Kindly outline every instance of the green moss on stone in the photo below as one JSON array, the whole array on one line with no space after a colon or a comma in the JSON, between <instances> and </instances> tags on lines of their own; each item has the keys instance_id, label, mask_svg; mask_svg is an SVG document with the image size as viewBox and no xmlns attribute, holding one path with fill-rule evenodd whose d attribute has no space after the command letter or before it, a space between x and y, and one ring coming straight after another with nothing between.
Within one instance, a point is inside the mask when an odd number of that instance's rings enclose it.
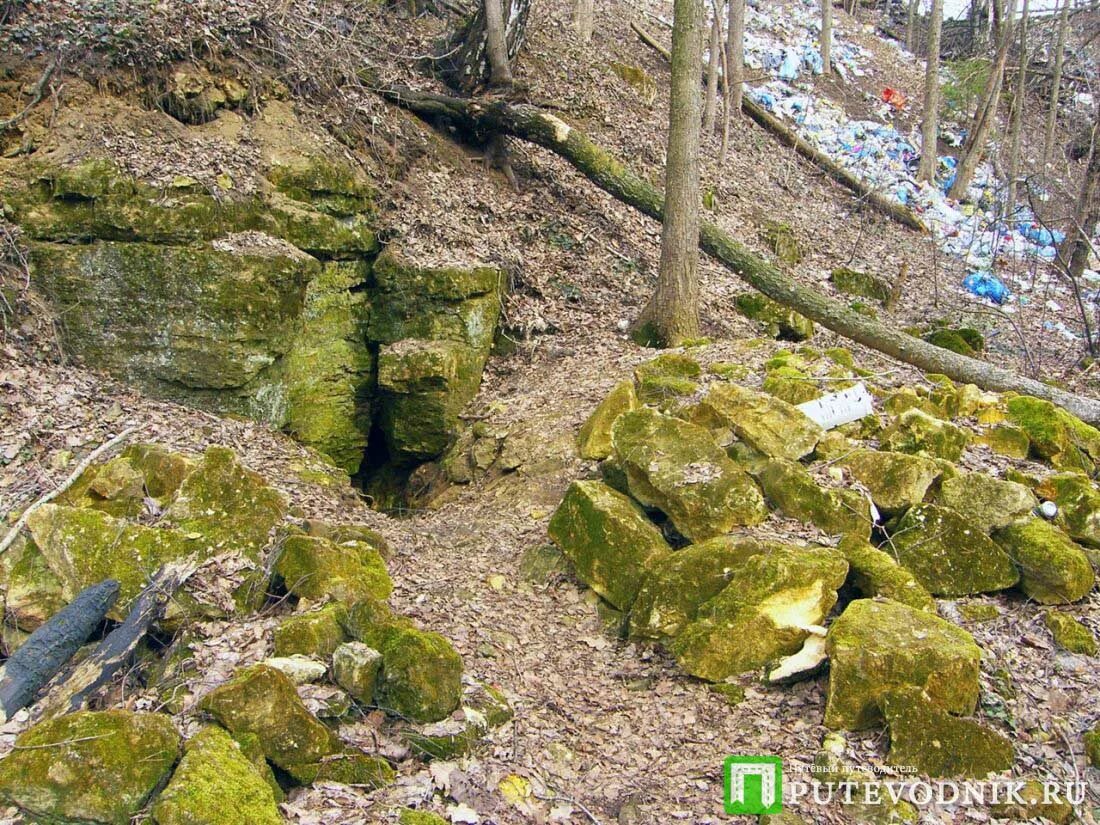
<instances>
[{"instance_id":1,"label":"green moss on stone","mask_svg":"<svg viewBox=\"0 0 1100 825\"><path fill-rule=\"evenodd\" d=\"M380 554L370 545L354 541L338 544L322 538L306 536L294 536L287 539L274 568L290 592L303 598L319 600L329 596L349 606L366 597L386 599L392 591L392 584Z\"/></svg>"},{"instance_id":2,"label":"green moss on stone","mask_svg":"<svg viewBox=\"0 0 1100 825\"><path fill-rule=\"evenodd\" d=\"M887 598L915 609L936 613L936 604L933 598L908 569L902 566L888 553L875 548L862 535L846 535L837 547L849 563L849 578L854 587L866 598L882 597Z\"/></svg>"},{"instance_id":3,"label":"green moss on stone","mask_svg":"<svg viewBox=\"0 0 1100 825\"><path fill-rule=\"evenodd\" d=\"M884 700L884 713L890 732L890 748L888 759L891 765L911 767L921 774L933 777L965 777L984 778L987 774L1011 769L1014 759L1014 749L1009 739L976 722L957 718L944 711L918 687L905 687L887 694Z\"/></svg>"},{"instance_id":4,"label":"green moss on stone","mask_svg":"<svg viewBox=\"0 0 1100 825\"><path fill-rule=\"evenodd\" d=\"M1063 825L1076 820L1073 804L1066 799L1065 784L1056 782L1049 789L1046 783L1036 779L1027 779L1016 794L1022 802L999 802L991 805L989 810L992 817L996 819L1005 819L1017 822L1041 820L1059 825Z\"/></svg>"},{"instance_id":5,"label":"green moss on stone","mask_svg":"<svg viewBox=\"0 0 1100 825\"><path fill-rule=\"evenodd\" d=\"M796 460L812 452L823 431L820 427L795 407L777 398L732 384L718 384L711 388L703 400L694 406L688 416L690 420L714 431L729 431L751 447L769 457Z\"/></svg>"},{"instance_id":6,"label":"green moss on stone","mask_svg":"<svg viewBox=\"0 0 1100 825\"><path fill-rule=\"evenodd\" d=\"M424 811L417 811L407 808L403 808L398 813L398 821L399 825L447 825L446 820L439 816L433 813Z\"/></svg>"},{"instance_id":7,"label":"green moss on stone","mask_svg":"<svg viewBox=\"0 0 1100 825\"><path fill-rule=\"evenodd\" d=\"M767 247L781 263L790 266L796 265L802 261L804 254L798 239L792 227L784 223L772 221L768 221L763 224L760 237Z\"/></svg>"},{"instance_id":8,"label":"green moss on stone","mask_svg":"<svg viewBox=\"0 0 1100 825\"><path fill-rule=\"evenodd\" d=\"M378 706L402 717L419 722L433 722L444 718L458 707L462 694L461 680L463 667L461 658L448 641L438 634L405 627L390 634L382 646L383 666L378 692Z\"/></svg>"},{"instance_id":9,"label":"green moss on stone","mask_svg":"<svg viewBox=\"0 0 1100 825\"><path fill-rule=\"evenodd\" d=\"M888 547L900 564L910 570L918 581L934 595L957 596L1001 590L1016 584L1020 576L1008 555L976 525L949 508L926 504L913 507L899 521L892 534Z\"/></svg>"},{"instance_id":10,"label":"green moss on stone","mask_svg":"<svg viewBox=\"0 0 1100 825\"><path fill-rule=\"evenodd\" d=\"M1095 573L1085 553L1064 532L1040 518L1032 518L1023 522L1011 525L995 532L994 539L1005 551L1019 569L1021 591L1041 604L1061 604L1075 602L1085 597L1095 585Z\"/></svg>"},{"instance_id":11,"label":"green moss on stone","mask_svg":"<svg viewBox=\"0 0 1100 825\"><path fill-rule=\"evenodd\" d=\"M322 782L361 786L368 789L380 788L392 783L397 775L386 760L380 757L350 751L330 755L319 762L306 764L296 764L287 768L287 773L298 783L303 785Z\"/></svg>"},{"instance_id":12,"label":"green moss on stone","mask_svg":"<svg viewBox=\"0 0 1100 825\"><path fill-rule=\"evenodd\" d=\"M842 464L854 478L868 489L876 506L886 513L897 512L922 502L931 483L942 474L942 468L929 459L894 452L860 449L843 459Z\"/></svg>"},{"instance_id":13,"label":"green moss on stone","mask_svg":"<svg viewBox=\"0 0 1100 825\"><path fill-rule=\"evenodd\" d=\"M277 825L283 821L271 789L252 763L241 752L240 746L222 728L209 726L202 729L187 742L184 756L168 785L159 796L152 810L152 816L157 825Z\"/></svg>"},{"instance_id":14,"label":"green moss on stone","mask_svg":"<svg viewBox=\"0 0 1100 825\"><path fill-rule=\"evenodd\" d=\"M692 675L712 681L759 668L776 659L797 652L810 632L816 632L837 600L836 591L843 583L847 573L847 564L839 554L826 548L803 548L789 547L751 556L733 574L727 587L699 608L697 616L669 645L680 666Z\"/></svg>"},{"instance_id":15,"label":"green moss on stone","mask_svg":"<svg viewBox=\"0 0 1100 825\"><path fill-rule=\"evenodd\" d=\"M298 694L293 682L282 672L264 665L256 665L239 670L230 681L214 689L200 700L200 708L208 713L235 736L250 734L257 736L266 758L285 771L296 765L316 763L333 754L342 752L343 748L337 737L308 711Z\"/></svg>"},{"instance_id":16,"label":"green moss on stone","mask_svg":"<svg viewBox=\"0 0 1100 825\"><path fill-rule=\"evenodd\" d=\"M969 601L958 604L959 613L965 622L970 623L984 623L998 619L1001 615L1001 611L996 605L983 602L975 602Z\"/></svg>"},{"instance_id":17,"label":"green moss on stone","mask_svg":"<svg viewBox=\"0 0 1100 825\"><path fill-rule=\"evenodd\" d=\"M917 409L909 409L901 414L879 437L883 450L943 459L954 462L959 460L969 441L968 432L952 424L933 417Z\"/></svg>"},{"instance_id":18,"label":"green moss on stone","mask_svg":"<svg viewBox=\"0 0 1100 825\"><path fill-rule=\"evenodd\" d=\"M155 790L166 780L179 755L179 737L168 715L115 710L99 712L81 711L38 723L17 738L14 750L0 762L0 795L15 804L33 820L48 822L93 822L108 825L127 825Z\"/></svg>"},{"instance_id":19,"label":"green moss on stone","mask_svg":"<svg viewBox=\"0 0 1100 825\"><path fill-rule=\"evenodd\" d=\"M804 341L813 337L815 330L813 322L804 316L758 293L741 293L735 300L735 306L741 314L764 325L770 337L794 341Z\"/></svg>"},{"instance_id":20,"label":"green moss on stone","mask_svg":"<svg viewBox=\"0 0 1100 825\"><path fill-rule=\"evenodd\" d=\"M1028 457L1030 446L1030 439L1024 430L1014 425L1006 424L997 424L977 436L977 442L988 446L994 453L1011 458L1023 459Z\"/></svg>"},{"instance_id":21,"label":"green moss on stone","mask_svg":"<svg viewBox=\"0 0 1100 825\"><path fill-rule=\"evenodd\" d=\"M978 675L981 652L969 633L930 613L885 599L852 601L830 628L826 642L831 666L824 724L835 729L858 730L873 726L883 719L882 706L886 696L902 687L911 685L922 689L934 705L949 713L968 714L975 709L979 693Z\"/></svg>"},{"instance_id":22,"label":"green moss on stone","mask_svg":"<svg viewBox=\"0 0 1100 825\"><path fill-rule=\"evenodd\" d=\"M1055 523L1075 540L1090 547L1100 548L1100 494L1089 477L1074 473L1062 473L1049 476L1042 480L1036 489L1037 493L1044 498L1055 502L1059 508Z\"/></svg>"},{"instance_id":23,"label":"green moss on stone","mask_svg":"<svg viewBox=\"0 0 1100 825\"><path fill-rule=\"evenodd\" d=\"M797 405L820 398L824 394L819 383L810 379L806 373L792 366L780 366L769 370L762 386L764 391L792 405Z\"/></svg>"},{"instance_id":24,"label":"green moss on stone","mask_svg":"<svg viewBox=\"0 0 1100 825\"><path fill-rule=\"evenodd\" d=\"M724 589L735 571L751 557L764 552L777 545L731 536L720 536L685 548L660 558L649 566L649 571L633 604L630 615L630 634L635 637L661 640L676 636L684 626L696 617L699 607Z\"/></svg>"},{"instance_id":25,"label":"green moss on stone","mask_svg":"<svg viewBox=\"0 0 1100 825\"><path fill-rule=\"evenodd\" d=\"M274 632L274 652L276 656L304 655L325 658L332 655L336 649L345 639L343 624L347 617L347 610L343 604L332 603L312 612L292 615L282 620Z\"/></svg>"},{"instance_id":26,"label":"green moss on stone","mask_svg":"<svg viewBox=\"0 0 1100 825\"><path fill-rule=\"evenodd\" d=\"M4 616L7 622L26 632L34 631L66 604L63 585L50 568L45 558L33 541L24 534L19 534L0 559L0 569L3 579L4 601Z\"/></svg>"},{"instance_id":27,"label":"green moss on stone","mask_svg":"<svg viewBox=\"0 0 1100 825\"><path fill-rule=\"evenodd\" d=\"M577 436L577 445L580 456L585 459L598 460L606 459L611 454L611 427L620 414L637 408L639 404L633 381L623 381L614 387L611 391L599 404L580 429Z\"/></svg>"},{"instance_id":28,"label":"green moss on stone","mask_svg":"<svg viewBox=\"0 0 1100 825\"><path fill-rule=\"evenodd\" d=\"M1070 652L1090 656L1096 656L1098 651L1097 641L1089 629L1069 614L1053 610L1047 610L1044 614L1044 621L1058 646Z\"/></svg>"},{"instance_id":29,"label":"green moss on stone","mask_svg":"<svg viewBox=\"0 0 1100 825\"><path fill-rule=\"evenodd\" d=\"M1086 756L1090 765L1096 769L1100 769L1100 722L1098 722L1091 731L1087 731L1084 735L1084 740Z\"/></svg>"},{"instance_id":30,"label":"green moss on stone","mask_svg":"<svg viewBox=\"0 0 1100 825\"><path fill-rule=\"evenodd\" d=\"M979 354L984 348L984 338L975 330L952 329L940 328L922 335L923 340L936 346L958 354L973 357Z\"/></svg>"},{"instance_id":31,"label":"green moss on stone","mask_svg":"<svg viewBox=\"0 0 1100 825\"><path fill-rule=\"evenodd\" d=\"M548 534L573 564L579 578L617 607L626 609L630 607L648 572L654 564L669 554L670 549L658 530L645 516L639 507L626 496L597 481L576 481L569 488L550 521Z\"/></svg>"},{"instance_id":32,"label":"green moss on stone","mask_svg":"<svg viewBox=\"0 0 1100 825\"><path fill-rule=\"evenodd\" d=\"M872 273L859 271L846 267L840 267L832 270L830 280L838 291L850 295L886 302L892 293L891 285L883 279Z\"/></svg>"},{"instance_id":33,"label":"green moss on stone","mask_svg":"<svg viewBox=\"0 0 1100 825\"><path fill-rule=\"evenodd\" d=\"M758 477L768 502L785 516L812 524L828 535L853 534L868 539L873 523L867 498L858 491L845 489L826 489L819 486L803 466L794 461L772 460L763 468Z\"/></svg>"},{"instance_id":34,"label":"green moss on stone","mask_svg":"<svg viewBox=\"0 0 1100 825\"><path fill-rule=\"evenodd\" d=\"M1050 402L1029 396L1018 396L1009 399L1006 404L1008 420L1026 432L1031 442L1031 452L1035 457L1047 460L1057 469L1078 470L1092 473L1093 461L1100 456L1100 449L1097 445L1100 435L1096 430Z\"/></svg>"},{"instance_id":35,"label":"green moss on stone","mask_svg":"<svg viewBox=\"0 0 1100 825\"><path fill-rule=\"evenodd\" d=\"M699 541L728 532L733 526L758 524L766 518L767 511L759 488L716 444L709 431L703 427L662 415L648 408L624 414L616 421L612 432L613 454L625 470L631 494L644 505L661 509L688 540Z\"/></svg>"},{"instance_id":36,"label":"green moss on stone","mask_svg":"<svg viewBox=\"0 0 1100 825\"><path fill-rule=\"evenodd\" d=\"M1029 515L1039 503L1030 489L1016 482L1001 480L983 473L965 473L942 480L937 501L961 515L984 532L1008 525Z\"/></svg>"}]
</instances>

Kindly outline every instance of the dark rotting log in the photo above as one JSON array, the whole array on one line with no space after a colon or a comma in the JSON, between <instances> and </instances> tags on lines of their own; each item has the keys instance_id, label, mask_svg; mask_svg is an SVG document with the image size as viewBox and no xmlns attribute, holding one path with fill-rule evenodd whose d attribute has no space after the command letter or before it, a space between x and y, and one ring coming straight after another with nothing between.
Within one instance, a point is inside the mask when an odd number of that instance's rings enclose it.
<instances>
[{"instance_id":1,"label":"dark rotting log","mask_svg":"<svg viewBox=\"0 0 1100 825\"><path fill-rule=\"evenodd\" d=\"M0 682L0 708L5 720L11 718L14 713L30 704L40 689L59 672L100 625L118 598L120 583L109 579L86 588L73 600L32 633L6 662Z\"/></svg>"}]
</instances>

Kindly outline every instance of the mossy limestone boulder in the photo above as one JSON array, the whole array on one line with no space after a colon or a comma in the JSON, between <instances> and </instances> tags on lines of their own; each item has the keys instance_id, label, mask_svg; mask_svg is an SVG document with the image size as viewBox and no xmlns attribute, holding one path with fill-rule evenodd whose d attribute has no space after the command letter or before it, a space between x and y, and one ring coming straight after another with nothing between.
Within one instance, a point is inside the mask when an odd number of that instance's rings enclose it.
<instances>
[{"instance_id":1,"label":"mossy limestone boulder","mask_svg":"<svg viewBox=\"0 0 1100 825\"><path fill-rule=\"evenodd\" d=\"M255 735L267 759L286 771L296 765L315 763L343 749L339 739L312 714L308 711L298 694L291 679L279 670L263 665L254 665L238 671L230 681L214 689L201 700L200 707L235 736L248 734Z\"/></svg>"},{"instance_id":2,"label":"mossy limestone boulder","mask_svg":"<svg viewBox=\"0 0 1100 825\"><path fill-rule=\"evenodd\" d=\"M342 626L347 616L347 609L342 603L331 603L310 612L290 615L282 620L274 631L274 654L283 657L299 655L327 658L343 643L346 637Z\"/></svg>"},{"instance_id":3,"label":"mossy limestone boulder","mask_svg":"<svg viewBox=\"0 0 1100 825\"><path fill-rule=\"evenodd\" d=\"M458 707L461 700L463 664L461 658L447 639L438 634L409 627L390 633L381 648L383 659L382 670L378 691L378 705L403 717L418 722L434 722L444 718Z\"/></svg>"},{"instance_id":4,"label":"mossy limestone boulder","mask_svg":"<svg viewBox=\"0 0 1100 825\"><path fill-rule=\"evenodd\" d=\"M643 403L655 405L663 409L674 406L678 399L693 395L699 388L697 380L702 372L700 365L689 356L674 352L661 355L637 366L634 371L638 399Z\"/></svg>"},{"instance_id":5,"label":"mossy limestone boulder","mask_svg":"<svg viewBox=\"0 0 1100 825\"><path fill-rule=\"evenodd\" d=\"M1054 610L1047 610L1044 614L1044 622L1050 631L1055 642L1060 648L1073 653L1091 656L1096 656L1098 652L1098 645L1095 637L1086 626L1069 614Z\"/></svg>"},{"instance_id":6,"label":"mossy limestone boulder","mask_svg":"<svg viewBox=\"0 0 1100 825\"><path fill-rule=\"evenodd\" d=\"M1001 590L1016 584L1020 576L1008 555L976 525L951 509L935 505L923 504L910 509L897 524L887 547L902 565L933 595L957 596Z\"/></svg>"},{"instance_id":7,"label":"mossy limestone boulder","mask_svg":"<svg viewBox=\"0 0 1100 825\"><path fill-rule=\"evenodd\" d=\"M1029 396L1018 396L1009 399L1004 406L1009 421L1026 432L1031 442L1031 453L1034 457L1047 460L1057 469L1092 472L1093 462L1100 457L1100 432L1050 402Z\"/></svg>"},{"instance_id":8,"label":"mossy limestone boulder","mask_svg":"<svg viewBox=\"0 0 1100 825\"><path fill-rule=\"evenodd\" d=\"M1084 740L1086 756L1090 765L1094 768L1100 770L1100 721L1092 729L1084 734Z\"/></svg>"},{"instance_id":9,"label":"mossy limestone boulder","mask_svg":"<svg viewBox=\"0 0 1100 825\"><path fill-rule=\"evenodd\" d=\"M970 440L967 431L915 408L904 411L880 436L880 442L884 450L947 460L953 462L958 461Z\"/></svg>"},{"instance_id":10,"label":"mossy limestone boulder","mask_svg":"<svg viewBox=\"0 0 1100 825\"><path fill-rule=\"evenodd\" d=\"M895 513L921 503L933 481L943 473L942 469L936 462L929 459L895 452L860 449L845 458L841 463L851 474L854 479L867 488L876 506L885 513Z\"/></svg>"},{"instance_id":11,"label":"mossy limestone boulder","mask_svg":"<svg viewBox=\"0 0 1100 825\"><path fill-rule=\"evenodd\" d=\"M824 431L796 407L765 393L760 393L732 384L717 384L710 389L705 398L692 409L689 419L712 430L727 430L754 449L770 457L797 460L811 453Z\"/></svg>"},{"instance_id":12,"label":"mossy limestone boulder","mask_svg":"<svg viewBox=\"0 0 1100 825\"><path fill-rule=\"evenodd\" d=\"M670 553L670 548L658 530L631 499L598 481L576 481L570 486L550 521L549 535L573 564L579 578L601 596L620 609L629 609L651 567Z\"/></svg>"},{"instance_id":13,"label":"mossy limestone boulder","mask_svg":"<svg viewBox=\"0 0 1100 825\"><path fill-rule=\"evenodd\" d=\"M179 755L179 737L168 715L115 710L102 712L82 711L38 723L17 738L14 750L0 762L0 795L19 807L32 821L95 823L105 825L127 825L169 774Z\"/></svg>"},{"instance_id":14,"label":"mossy limestone boulder","mask_svg":"<svg viewBox=\"0 0 1100 825\"><path fill-rule=\"evenodd\" d=\"M793 341L805 341L813 337L815 330L813 322L808 318L758 293L741 293L735 300L735 307L745 316L763 324L770 337Z\"/></svg>"},{"instance_id":15,"label":"mossy limestone boulder","mask_svg":"<svg viewBox=\"0 0 1100 825\"><path fill-rule=\"evenodd\" d=\"M134 600L146 584L151 573L163 564L193 555L201 560L213 556L199 539L193 538L179 530L148 527L113 518L100 511L46 504L33 512L27 522L32 537L52 571L60 579L64 601L69 602L84 588L107 579L116 579L120 585L119 598L107 616L119 620L124 618Z\"/></svg>"},{"instance_id":16,"label":"mossy limestone boulder","mask_svg":"<svg viewBox=\"0 0 1100 825\"><path fill-rule=\"evenodd\" d=\"M958 718L946 712L919 688L910 686L893 691L885 696L883 710L890 734L889 764L913 768L916 772L933 778L952 777L985 778L989 773L1010 770L1014 761L1014 750L1010 739L974 721Z\"/></svg>"},{"instance_id":17,"label":"mossy limestone boulder","mask_svg":"<svg viewBox=\"0 0 1100 825\"><path fill-rule=\"evenodd\" d=\"M1019 569L1021 590L1029 597L1042 604L1064 604L1078 601L1086 596L1095 584L1095 573L1084 551L1061 530L1040 518L1032 518L994 532L994 539L1005 551Z\"/></svg>"},{"instance_id":18,"label":"mossy limestone boulder","mask_svg":"<svg viewBox=\"0 0 1100 825\"><path fill-rule=\"evenodd\" d=\"M891 285L880 277L872 273L857 270L847 267L838 267L830 272L830 280L839 292L858 297L862 297L885 302L891 297Z\"/></svg>"},{"instance_id":19,"label":"mossy limestone boulder","mask_svg":"<svg viewBox=\"0 0 1100 825\"><path fill-rule=\"evenodd\" d=\"M938 501L958 513L986 533L996 528L1003 527L1030 515L1038 505L1038 501L1030 489L1016 482L998 479L983 473L965 473L942 480Z\"/></svg>"},{"instance_id":20,"label":"mossy limestone boulder","mask_svg":"<svg viewBox=\"0 0 1100 825\"><path fill-rule=\"evenodd\" d=\"M360 642L349 642L338 646L334 651L332 661L333 679L340 686L357 702L363 705L371 705L374 700L375 690L382 664L382 653Z\"/></svg>"},{"instance_id":21,"label":"mossy limestone boulder","mask_svg":"<svg viewBox=\"0 0 1100 825\"><path fill-rule=\"evenodd\" d=\"M286 771L295 782L304 785L320 782L350 785L370 789L380 788L392 783L396 775L392 767L384 758L354 751L350 749L315 763L293 765Z\"/></svg>"},{"instance_id":22,"label":"mossy limestone boulder","mask_svg":"<svg viewBox=\"0 0 1100 825\"><path fill-rule=\"evenodd\" d=\"M203 728L186 743L184 756L167 786L158 797L152 811L153 821L159 825L278 825L283 822L272 789L231 736L220 727L211 725Z\"/></svg>"},{"instance_id":23,"label":"mossy limestone boulder","mask_svg":"<svg viewBox=\"0 0 1100 825\"><path fill-rule=\"evenodd\" d=\"M1075 540L1089 547L1100 548L1100 492L1088 476L1076 473L1058 473L1043 479L1037 489L1039 495L1058 504L1058 513L1055 523Z\"/></svg>"},{"instance_id":24,"label":"mossy limestone boulder","mask_svg":"<svg viewBox=\"0 0 1100 825\"><path fill-rule=\"evenodd\" d=\"M899 564L892 555L874 547L862 535L846 535L837 547L849 563L849 582L866 598L880 597L890 599L918 610L936 613L936 603L932 596L908 569Z\"/></svg>"},{"instance_id":25,"label":"mossy limestone boulder","mask_svg":"<svg viewBox=\"0 0 1100 825\"><path fill-rule=\"evenodd\" d=\"M660 558L649 566L649 571L631 608L629 630L632 637L660 640L675 637L697 614L699 607L724 589L735 571L753 556L782 545L731 536L720 536L689 546Z\"/></svg>"},{"instance_id":26,"label":"mossy limestone boulder","mask_svg":"<svg viewBox=\"0 0 1100 825\"><path fill-rule=\"evenodd\" d=\"M887 599L860 599L852 602L831 626L827 638L830 672L825 719L826 726L836 729L860 730L873 726L883 720L883 704L887 695L908 685L921 688L934 705L949 713L966 714L973 712L978 700L981 651L969 633L934 615Z\"/></svg>"},{"instance_id":27,"label":"mossy limestone boulder","mask_svg":"<svg viewBox=\"0 0 1100 825\"><path fill-rule=\"evenodd\" d=\"M273 570L283 579L288 591L302 598L317 600L330 597L349 606L365 597L386 599L392 591L392 583L380 554L374 547L363 542L351 541L338 544L327 539L310 536L292 536L286 540Z\"/></svg>"},{"instance_id":28,"label":"mossy limestone boulder","mask_svg":"<svg viewBox=\"0 0 1100 825\"><path fill-rule=\"evenodd\" d=\"M612 430L614 456L625 470L631 495L644 505L659 509L667 515L679 532L692 541L700 541L729 532L735 525L752 525L764 521L767 512L760 489L718 446L705 428L643 408L620 416Z\"/></svg>"},{"instance_id":29,"label":"mossy limestone boulder","mask_svg":"<svg viewBox=\"0 0 1100 825\"><path fill-rule=\"evenodd\" d=\"M6 621L20 630L28 633L34 631L66 604L62 583L50 568L45 558L34 542L25 533L20 533L0 559L0 585L3 591L3 608Z\"/></svg>"},{"instance_id":30,"label":"mossy limestone boulder","mask_svg":"<svg viewBox=\"0 0 1100 825\"><path fill-rule=\"evenodd\" d=\"M624 381L616 385L612 390L599 404L580 429L577 436L578 452L582 458L592 460L604 460L611 454L611 427L620 414L637 408L639 404L633 381Z\"/></svg>"},{"instance_id":31,"label":"mossy limestone boulder","mask_svg":"<svg viewBox=\"0 0 1100 825\"><path fill-rule=\"evenodd\" d=\"M1011 800L990 805L990 815L995 819L1015 822L1034 821L1039 820L1057 825L1064 825L1077 820L1073 804L1066 797L1066 784L1055 781L1050 783L1034 779L1026 779L1016 795L1020 801Z\"/></svg>"},{"instance_id":32,"label":"mossy limestone boulder","mask_svg":"<svg viewBox=\"0 0 1100 825\"><path fill-rule=\"evenodd\" d=\"M807 470L797 462L777 459L769 462L757 476L768 502L785 516L814 525L827 535L853 534L868 538L873 524L869 501L861 492L848 489L827 489L818 485Z\"/></svg>"},{"instance_id":33,"label":"mossy limestone boulder","mask_svg":"<svg viewBox=\"0 0 1100 825\"><path fill-rule=\"evenodd\" d=\"M822 623L837 600L836 590L842 585L847 573L847 564L839 553L824 547L786 547L751 556L734 572L725 588L699 608L697 618L686 626L669 646L678 663L691 675L712 681L720 681L728 676L758 669L778 658L796 653L810 634L823 632Z\"/></svg>"}]
</instances>

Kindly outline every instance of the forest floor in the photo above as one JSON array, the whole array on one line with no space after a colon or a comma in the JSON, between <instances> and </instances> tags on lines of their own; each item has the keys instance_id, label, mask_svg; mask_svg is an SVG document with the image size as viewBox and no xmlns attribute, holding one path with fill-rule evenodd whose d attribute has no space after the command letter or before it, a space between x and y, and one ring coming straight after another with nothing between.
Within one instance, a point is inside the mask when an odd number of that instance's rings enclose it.
<instances>
[{"instance_id":1,"label":"forest floor","mask_svg":"<svg viewBox=\"0 0 1100 825\"><path fill-rule=\"evenodd\" d=\"M510 434L524 454L520 470L459 488L442 507L394 517L375 512L335 475L325 484L317 458L287 437L255 423L225 419L147 398L99 374L61 362L46 320L8 330L0 349L0 461L0 512L26 505L68 475L58 456L88 450L128 425L138 426L133 438L183 449L229 445L310 515L366 523L382 532L393 546L394 607L453 640L471 674L503 688L517 715L469 760L427 768L412 760L402 763L397 785L374 793L332 784L296 791L283 808L291 822L333 824L392 821L398 805L466 805L488 822L708 823L729 820L722 812L722 762L729 753L780 755L790 770L807 769L823 739L824 678L773 691L747 682L745 701L735 706L679 670L665 653L618 641L606 632L588 592L568 576L528 582L519 570L524 554L547 542L546 523L569 483L595 469L574 456L575 429L610 388L653 353L631 345L621 329L643 306L657 273L660 227L607 197L557 157L515 142L510 147L520 191L469 151L450 144L373 97L362 105L430 149L414 158L390 195L388 231L419 261L470 259L500 264L512 275L505 322L517 350L493 359L470 413ZM907 264L910 284L890 321L906 327L945 318L984 328L992 359L1096 393L1090 373L1075 369L1082 351L1042 327L1049 314L1020 314L1016 323L961 292L964 266L935 252L934 242L856 207L851 196L743 118L734 122L730 158L719 166L717 138L705 139L704 188L713 192L718 223L764 255L760 231L767 218L790 223L808 254L793 276L828 292L827 274L838 264L870 269L891 277ZM517 78L534 101L553 101L592 135L656 182L663 163L668 68L631 33L628 22L647 13L668 16L670 5L653 0L597 4L596 36L589 47L575 43L565 0L535 4ZM1100 671L1054 653L1036 608L1015 595L973 598L1000 609L995 620L967 626L984 650L983 682L1007 668L1017 689L1008 707L986 708L987 720L1014 735L1018 774L1069 778L1086 771L1080 733L1095 721ZM733 308L744 287L726 269L703 262L704 333L718 342L698 352L702 360L738 360L760 375L761 364L783 344L741 345L760 331ZM839 31L871 49L875 61L854 100L894 84L919 97L921 67L837 10ZM267 655L272 621L263 618L244 625L205 627L208 669L221 674ZM387 80L413 80L412 60L438 32L430 19L382 31L379 52L411 56L389 62ZM920 373L853 346L857 362L891 385L918 384ZM849 737L849 761L872 766L884 762L881 730ZM922 810L922 822L988 822L985 809L933 805ZM611 60L643 67L654 83L650 90L636 90L607 69ZM530 780L536 795L517 806L503 797L498 783L513 773ZM861 821L840 805L799 808L813 823ZM1100 597L1094 592L1075 612L1095 627L1100 620ZM763 529L779 537L800 537L801 527L772 518ZM148 698L121 689L110 698L135 708ZM821 330L811 343L818 350L846 343ZM1068 187L1080 170L1069 162L1061 173ZM0 743L9 747L17 725L0 730ZM1043 309L1069 325L1073 313ZM1100 789L1091 787L1091 805L1100 804Z\"/></svg>"}]
</instances>

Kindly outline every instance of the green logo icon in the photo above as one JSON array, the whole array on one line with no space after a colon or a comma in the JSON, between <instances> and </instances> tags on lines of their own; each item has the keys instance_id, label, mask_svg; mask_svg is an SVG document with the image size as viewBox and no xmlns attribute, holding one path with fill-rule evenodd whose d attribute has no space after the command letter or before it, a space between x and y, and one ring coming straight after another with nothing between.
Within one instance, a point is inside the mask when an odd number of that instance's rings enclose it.
<instances>
[{"instance_id":1,"label":"green logo icon","mask_svg":"<svg viewBox=\"0 0 1100 825\"><path fill-rule=\"evenodd\" d=\"M727 756L724 765L724 805L726 813L732 815L767 815L780 813L782 809L782 758L775 756Z\"/></svg>"}]
</instances>

